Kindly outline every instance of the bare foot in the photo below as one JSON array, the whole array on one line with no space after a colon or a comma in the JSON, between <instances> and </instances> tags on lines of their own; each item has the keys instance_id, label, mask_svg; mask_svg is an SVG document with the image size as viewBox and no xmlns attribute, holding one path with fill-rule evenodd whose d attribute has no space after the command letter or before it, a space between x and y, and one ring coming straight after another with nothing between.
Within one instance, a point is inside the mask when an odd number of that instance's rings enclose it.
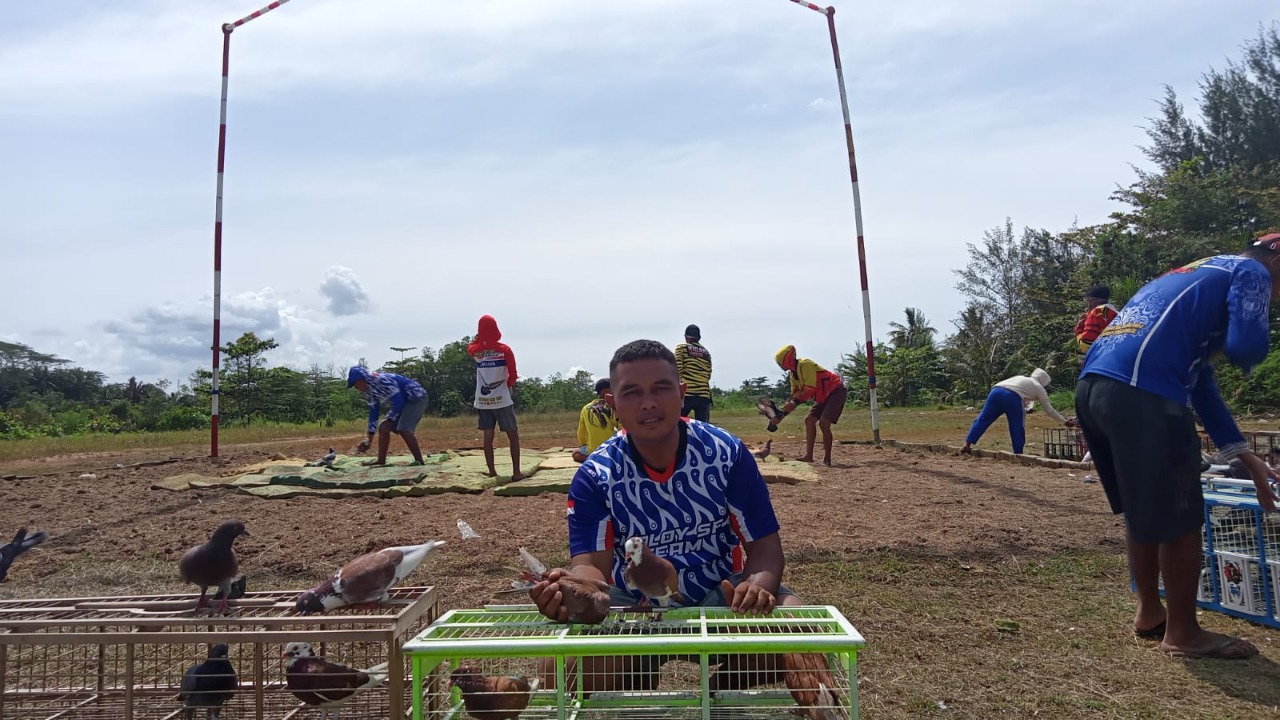
<instances>
[{"instance_id":1,"label":"bare foot","mask_svg":"<svg viewBox=\"0 0 1280 720\"><path fill-rule=\"evenodd\" d=\"M421 460L416 460L412 462L407 465L411 467L416 466L424 466L425 462Z\"/></svg>"},{"instance_id":2,"label":"bare foot","mask_svg":"<svg viewBox=\"0 0 1280 720\"><path fill-rule=\"evenodd\" d=\"M517 471L513 473L511 480L512 482L516 482L524 479L524 475L521 472Z\"/></svg>"},{"instance_id":3,"label":"bare foot","mask_svg":"<svg viewBox=\"0 0 1280 720\"><path fill-rule=\"evenodd\" d=\"M387 461L383 460L382 461L376 460L370 460L362 463L363 466L373 467L374 466L385 466Z\"/></svg>"},{"instance_id":4,"label":"bare foot","mask_svg":"<svg viewBox=\"0 0 1280 720\"><path fill-rule=\"evenodd\" d=\"M1202 631L1197 639L1191 643L1177 646L1170 645L1167 639L1161 644L1161 650L1177 658L1200 659L1215 659L1232 660L1249 658L1258 654L1258 648L1246 640L1222 634Z\"/></svg>"},{"instance_id":5,"label":"bare foot","mask_svg":"<svg viewBox=\"0 0 1280 720\"><path fill-rule=\"evenodd\" d=\"M804 462L808 462L810 463L814 462L813 458L810 454L810 456L805 456L799 459L799 461Z\"/></svg>"},{"instance_id":6,"label":"bare foot","mask_svg":"<svg viewBox=\"0 0 1280 720\"><path fill-rule=\"evenodd\" d=\"M487 471L486 475L489 477L496 477L497 475L496 470L491 468Z\"/></svg>"},{"instance_id":7,"label":"bare foot","mask_svg":"<svg viewBox=\"0 0 1280 720\"><path fill-rule=\"evenodd\" d=\"M833 465L831 460L829 459L824 459L822 464L828 467L832 467Z\"/></svg>"}]
</instances>

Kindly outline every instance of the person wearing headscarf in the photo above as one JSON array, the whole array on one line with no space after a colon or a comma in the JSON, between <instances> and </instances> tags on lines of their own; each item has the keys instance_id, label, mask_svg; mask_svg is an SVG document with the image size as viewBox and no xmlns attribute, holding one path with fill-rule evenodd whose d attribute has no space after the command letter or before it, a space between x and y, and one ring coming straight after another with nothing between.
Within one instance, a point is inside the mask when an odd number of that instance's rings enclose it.
<instances>
[{"instance_id":1,"label":"person wearing headscarf","mask_svg":"<svg viewBox=\"0 0 1280 720\"><path fill-rule=\"evenodd\" d=\"M812 463L817 431L820 427L823 434L824 458L823 463L829 467L832 463L833 434L830 426L838 422L847 400L847 390L841 376L825 369L812 360L798 357L794 345L786 345L775 354L775 362L788 373L790 396L781 409L784 415L793 411L800 404L811 400L814 404L805 419L806 433L806 454L800 460Z\"/></svg>"},{"instance_id":2,"label":"person wearing headscarf","mask_svg":"<svg viewBox=\"0 0 1280 720\"><path fill-rule=\"evenodd\" d=\"M500 341L502 336L495 318L490 315L480 317L476 337L468 346L468 353L476 363L476 387L474 405L478 412L478 429L483 432L483 446L489 477L496 477L494 450L495 428L502 430L508 436L513 469L512 482L523 479L520 463L520 445L512 391L517 381L516 360L511 348Z\"/></svg>"},{"instance_id":3,"label":"person wearing headscarf","mask_svg":"<svg viewBox=\"0 0 1280 720\"><path fill-rule=\"evenodd\" d=\"M1047 415L1069 427L1074 427L1074 422L1061 415L1050 403L1047 392L1052 377L1042 368L1035 368L1029 376L1017 375L998 382L989 393L981 411L972 424L961 452L968 455L971 451L971 446L978 442L990 425L1003 415L1007 420L1014 454L1023 454L1025 442L1025 417L1034 407L1037 402L1043 406Z\"/></svg>"}]
</instances>

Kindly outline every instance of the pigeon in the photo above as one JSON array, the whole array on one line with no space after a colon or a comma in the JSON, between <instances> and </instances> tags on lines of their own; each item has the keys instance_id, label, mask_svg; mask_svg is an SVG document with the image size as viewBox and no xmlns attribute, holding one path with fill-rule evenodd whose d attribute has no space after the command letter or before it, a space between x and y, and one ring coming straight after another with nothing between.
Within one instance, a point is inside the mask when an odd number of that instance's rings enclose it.
<instances>
[{"instance_id":1,"label":"pigeon","mask_svg":"<svg viewBox=\"0 0 1280 720\"><path fill-rule=\"evenodd\" d=\"M305 704L322 709L322 719L331 715L334 720L339 720L340 706L351 699L357 690L378 686L387 680L389 676L385 669L358 670L318 658L308 643L292 642L285 646L283 657L287 659L286 668L286 685L292 694Z\"/></svg>"},{"instance_id":2,"label":"pigeon","mask_svg":"<svg viewBox=\"0 0 1280 720\"><path fill-rule=\"evenodd\" d=\"M515 720L529 704L531 692L536 691L539 683L537 679L531 680L524 676L504 676L492 677L482 675L477 668L467 665L461 665L451 673L449 683L450 687L458 687L462 694L463 704L470 716L479 720Z\"/></svg>"},{"instance_id":3,"label":"pigeon","mask_svg":"<svg viewBox=\"0 0 1280 720\"><path fill-rule=\"evenodd\" d=\"M389 598L389 590L419 566L433 550L445 544L445 541L429 541L421 545L393 547L363 555L348 563L319 585L299 595L294 608L300 614L319 613L351 605L373 605L385 603Z\"/></svg>"},{"instance_id":4,"label":"pigeon","mask_svg":"<svg viewBox=\"0 0 1280 720\"><path fill-rule=\"evenodd\" d=\"M773 400L762 396L758 401L756 405L758 412L766 417L769 421L767 426L768 432L776 432L779 424L789 413L783 411L777 407Z\"/></svg>"},{"instance_id":5,"label":"pigeon","mask_svg":"<svg viewBox=\"0 0 1280 720\"><path fill-rule=\"evenodd\" d=\"M764 447L758 450L754 450L752 453L756 458L762 460L768 457L772 454L771 443L772 445L772 439L768 439L766 442Z\"/></svg>"},{"instance_id":6,"label":"pigeon","mask_svg":"<svg viewBox=\"0 0 1280 720\"><path fill-rule=\"evenodd\" d=\"M222 706L232 698L238 686L238 678L232 665L228 658L229 649L227 644L217 644L210 646L207 659L187 669L182 677L180 699L184 702L185 712L185 720L194 720L197 708L206 708L208 720L218 720L221 714Z\"/></svg>"},{"instance_id":7,"label":"pigeon","mask_svg":"<svg viewBox=\"0 0 1280 720\"><path fill-rule=\"evenodd\" d=\"M224 597L229 600L241 599L246 594L247 588L247 576L242 574L231 581L229 588L229 593ZM221 586L218 591L212 596L212 600L222 600L224 596Z\"/></svg>"},{"instance_id":8,"label":"pigeon","mask_svg":"<svg viewBox=\"0 0 1280 720\"><path fill-rule=\"evenodd\" d=\"M679 591L678 574L674 566L669 560L657 556L647 545L642 537L631 537L626 542L624 548L627 558L627 564L623 574L627 589L638 590L651 601L655 601L662 610L668 607L672 598L679 602L685 602Z\"/></svg>"},{"instance_id":9,"label":"pigeon","mask_svg":"<svg viewBox=\"0 0 1280 720\"><path fill-rule=\"evenodd\" d=\"M555 581L562 596L561 604L567 610L569 623L584 624L600 624L608 615L611 607L610 586L607 582L582 578L564 573ZM547 580L550 571L540 560L527 551L523 546L518 549L522 560L528 569L522 572L519 580L511 581L512 590L504 592L515 592L526 591L537 583Z\"/></svg>"},{"instance_id":10,"label":"pigeon","mask_svg":"<svg viewBox=\"0 0 1280 720\"><path fill-rule=\"evenodd\" d=\"M334 447L330 447L328 453L319 460L313 463L307 463L306 465L310 467L322 467L329 470L339 470L332 465L336 460L337 454Z\"/></svg>"},{"instance_id":11,"label":"pigeon","mask_svg":"<svg viewBox=\"0 0 1280 720\"><path fill-rule=\"evenodd\" d=\"M240 535L249 535L244 523L238 520L230 520L218 525L207 543L188 549L179 562L179 573L183 580L199 586L202 590L196 608L208 606L206 594L210 586L220 587L222 599L219 604L219 612L226 613L232 581L238 571L238 563L232 545Z\"/></svg>"},{"instance_id":12,"label":"pigeon","mask_svg":"<svg viewBox=\"0 0 1280 720\"><path fill-rule=\"evenodd\" d=\"M6 579L8 570L18 555L47 540L48 536L45 531L38 531L28 536L27 528L23 527L18 530L14 537L13 541L0 547L0 583Z\"/></svg>"},{"instance_id":13,"label":"pigeon","mask_svg":"<svg viewBox=\"0 0 1280 720\"><path fill-rule=\"evenodd\" d=\"M810 720L847 720L848 716L840 700L836 683L822 653L782 653L782 660L785 671L785 682L793 698L799 707L801 716Z\"/></svg>"}]
</instances>

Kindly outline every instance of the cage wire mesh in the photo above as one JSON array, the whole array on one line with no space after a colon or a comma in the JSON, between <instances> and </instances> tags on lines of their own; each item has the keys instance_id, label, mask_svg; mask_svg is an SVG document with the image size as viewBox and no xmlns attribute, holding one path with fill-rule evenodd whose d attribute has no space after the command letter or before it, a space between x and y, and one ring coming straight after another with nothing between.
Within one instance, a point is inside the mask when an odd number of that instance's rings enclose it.
<instances>
[{"instance_id":1,"label":"cage wire mesh","mask_svg":"<svg viewBox=\"0 0 1280 720\"><path fill-rule=\"evenodd\" d=\"M1049 458L1076 461L1080 461L1084 456L1087 450L1083 433L1077 429L1067 428L1044 428L1043 433L1043 456Z\"/></svg>"},{"instance_id":2,"label":"cage wire mesh","mask_svg":"<svg viewBox=\"0 0 1280 720\"><path fill-rule=\"evenodd\" d=\"M321 616L295 616L292 605L300 591L252 592L232 603L230 615L193 614L194 595L178 595L0 601L0 718L7 720L117 720L187 718L179 693L185 671L208 657L210 645L225 643L236 678L234 693L221 709L222 720L321 717L321 709L306 704L290 690L284 648L290 642L308 643L317 657L358 670L375 670L366 688L353 693L339 709L342 715L354 718L403 718L410 703L408 665L399 648L438 615L436 592L432 587L394 588L390 602L376 609L340 609ZM347 678L337 677L323 683L343 687ZM200 707L193 717L204 719L207 711Z\"/></svg>"},{"instance_id":3,"label":"cage wire mesh","mask_svg":"<svg viewBox=\"0 0 1280 720\"><path fill-rule=\"evenodd\" d=\"M413 717L440 720L504 708L526 718L638 719L645 718L844 718L857 718L856 656L865 641L833 607L785 608L761 619L734 615L725 608L698 608L667 612L659 621L646 614L615 613L598 626L567 626L547 621L529 606L450 612L404 647L413 658L414 680L422 686L422 702Z\"/></svg>"},{"instance_id":4,"label":"cage wire mesh","mask_svg":"<svg viewBox=\"0 0 1280 720\"><path fill-rule=\"evenodd\" d=\"M1255 505L1238 500L1229 503L1216 501L1212 495L1207 499L1208 528L1215 557L1218 591L1217 601L1225 608L1252 615L1266 615L1268 611L1268 583L1261 553L1263 547L1268 555L1280 549L1280 526L1260 519L1260 511ZM1272 592L1272 606L1275 597Z\"/></svg>"}]
</instances>

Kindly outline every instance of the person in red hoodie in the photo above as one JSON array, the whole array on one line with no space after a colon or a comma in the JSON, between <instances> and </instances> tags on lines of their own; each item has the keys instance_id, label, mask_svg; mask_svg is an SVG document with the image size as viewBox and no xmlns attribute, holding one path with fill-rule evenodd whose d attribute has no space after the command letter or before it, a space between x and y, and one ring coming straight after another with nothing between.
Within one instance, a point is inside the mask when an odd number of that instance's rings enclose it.
<instances>
[{"instance_id":1,"label":"person in red hoodie","mask_svg":"<svg viewBox=\"0 0 1280 720\"><path fill-rule=\"evenodd\" d=\"M513 468L512 482L523 479L520 464L520 445L512 391L517 381L516 361L511 348L501 342L501 333L495 319L488 314L479 319L476 337L468 346L468 352L477 365L474 407L478 410L478 429L483 430L483 446L489 477L495 477L494 441L495 427L502 430L508 437Z\"/></svg>"}]
</instances>

